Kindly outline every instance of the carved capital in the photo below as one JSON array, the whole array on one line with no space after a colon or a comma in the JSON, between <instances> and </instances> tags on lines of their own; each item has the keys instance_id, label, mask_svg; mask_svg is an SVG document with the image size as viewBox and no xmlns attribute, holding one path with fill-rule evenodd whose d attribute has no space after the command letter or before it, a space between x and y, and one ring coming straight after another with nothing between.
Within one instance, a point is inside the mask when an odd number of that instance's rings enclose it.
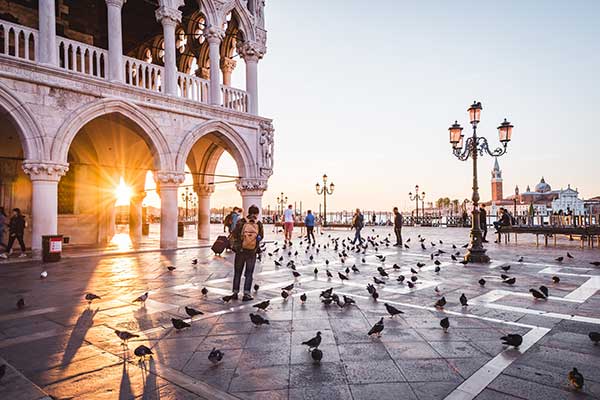
<instances>
[{"instance_id":1,"label":"carved capital","mask_svg":"<svg viewBox=\"0 0 600 400\"><path fill-rule=\"evenodd\" d=\"M203 33L205 38L209 44L220 44L220 43L223 39L225 37L225 33L223 29L215 25L210 25L205 28Z\"/></svg>"},{"instance_id":2,"label":"carved capital","mask_svg":"<svg viewBox=\"0 0 600 400\"><path fill-rule=\"evenodd\" d=\"M154 173L155 179L159 184L163 186L168 185L179 185L183 183L185 179L185 174L183 173L172 171L158 171Z\"/></svg>"},{"instance_id":3,"label":"carved capital","mask_svg":"<svg viewBox=\"0 0 600 400\"><path fill-rule=\"evenodd\" d=\"M163 24L173 24L175 25L181 22L182 16L182 12L175 8L168 7L164 6L160 6L155 12L155 16L157 21Z\"/></svg>"},{"instance_id":4,"label":"carved capital","mask_svg":"<svg viewBox=\"0 0 600 400\"><path fill-rule=\"evenodd\" d=\"M23 171L29 176L32 181L54 181L58 182L62 176L63 176L69 171L69 164L63 164L46 161L33 161L25 160L22 165Z\"/></svg>"},{"instance_id":5,"label":"carved capital","mask_svg":"<svg viewBox=\"0 0 600 400\"><path fill-rule=\"evenodd\" d=\"M215 188L214 184L197 184L195 185L194 186L194 190L199 197L211 196L210 195L215 192Z\"/></svg>"},{"instance_id":6,"label":"carved capital","mask_svg":"<svg viewBox=\"0 0 600 400\"><path fill-rule=\"evenodd\" d=\"M251 191L252 192L265 192L268 188L267 180L258 178L242 178L237 182L236 187L238 191L243 192Z\"/></svg>"},{"instance_id":7,"label":"carved capital","mask_svg":"<svg viewBox=\"0 0 600 400\"><path fill-rule=\"evenodd\" d=\"M263 57L266 52L265 46L257 42L244 41L246 42L239 42L237 48L238 54L246 61L257 61Z\"/></svg>"},{"instance_id":8,"label":"carved capital","mask_svg":"<svg viewBox=\"0 0 600 400\"><path fill-rule=\"evenodd\" d=\"M225 73L232 73L236 66L236 61L231 58L227 57L224 57L226 58L221 59L220 66L221 70Z\"/></svg>"},{"instance_id":9,"label":"carved capital","mask_svg":"<svg viewBox=\"0 0 600 400\"><path fill-rule=\"evenodd\" d=\"M127 0L105 0L107 6L112 6L120 8L122 8L124 4L125 4Z\"/></svg>"}]
</instances>

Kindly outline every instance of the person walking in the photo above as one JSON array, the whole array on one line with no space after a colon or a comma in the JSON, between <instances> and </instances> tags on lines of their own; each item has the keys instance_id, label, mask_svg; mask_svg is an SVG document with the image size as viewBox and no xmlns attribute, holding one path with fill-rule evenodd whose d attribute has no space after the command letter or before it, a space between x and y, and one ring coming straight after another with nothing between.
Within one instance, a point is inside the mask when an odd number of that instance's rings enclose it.
<instances>
[{"instance_id":1,"label":"person walking","mask_svg":"<svg viewBox=\"0 0 600 400\"><path fill-rule=\"evenodd\" d=\"M0 207L0 246L6 250L7 246L6 242L4 240L4 235L8 220L4 207ZM0 254L1 257L4 254Z\"/></svg>"},{"instance_id":2,"label":"person walking","mask_svg":"<svg viewBox=\"0 0 600 400\"><path fill-rule=\"evenodd\" d=\"M289 242L292 238L292 234L294 225L294 214L291 203L286 210L284 212L284 230L285 240Z\"/></svg>"},{"instance_id":3,"label":"person walking","mask_svg":"<svg viewBox=\"0 0 600 400\"><path fill-rule=\"evenodd\" d=\"M393 207L393 212L395 216L394 221L394 230L396 237L396 243L393 245L397 247L403 245L402 237L401 233L403 222L403 218L397 207Z\"/></svg>"},{"instance_id":4,"label":"person walking","mask_svg":"<svg viewBox=\"0 0 600 400\"><path fill-rule=\"evenodd\" d=\"M307 232L307 238L309 245L311 242L311 237L313 243L316 243L315 235L314 234L315 220L315 216L313 215L311 210L308 210L304 222Z\"/></svg>"},{"instance_id":5,"label":"person walking","mask_svg":"<svg viewBox=\"0 0 600 400\"><path fill-rule=\"evenodd\" d=\"M364 226L364 217L362 213L361 214L360 209L357 208L353 217L352 221L352 225L351 229L355 229L355 236L353 242L352 240L352 244L355 244L358 239L360 245L361 243L362 245L363 240L361 236L361 231Z\"/></svg>"},{"instance_id":6,"label":"person walking","mask_svg":"<svg viewBox=\"0 0 600 400\"><path fill-rule=\"evenodd\" d=\"M242 301L249 301L253 300L250 294L252 289L253 275L257 257L257 253L260 252L260 242L264 236L264 231L262 222L258 220L259 210L254 204L248 208L248 214L246 218L241 218L237 224L233 232L233 249L235 253L234 264L234 273L232 295L232 299L237 300L240 289L241 279L243 272L245 278Z\"/></svg>"},{"instance_id":7,"label":"person walking","mask_svg":"<svg viewBox=\"0 0 600 400\"><path fill-rule=\"evenodd\" d=\"M482 232L482 242L484 243L488 243L487 238L486 240L487 232L487 213L484 205L480 204L479 216L480 222L480 228Z\"/></svg>"},{"instance_id":8,"label":"person walking","mask_svg":"<svg viewBox=\"0 0 600 400\"><path fill-rule=\"evenodd\" d=\"M21 249L21 253L18 257L26 257L26 249L25 244L23 239L24 235L25 225L25 217L21 214L21 210L18 208L14 208L12 217L10 218L9 227L9 238L6 250L9 256L12 252L12 247L16 239L19 244ZM7 259L7 253L2 257Z\"/></svg>"}]
</instances>

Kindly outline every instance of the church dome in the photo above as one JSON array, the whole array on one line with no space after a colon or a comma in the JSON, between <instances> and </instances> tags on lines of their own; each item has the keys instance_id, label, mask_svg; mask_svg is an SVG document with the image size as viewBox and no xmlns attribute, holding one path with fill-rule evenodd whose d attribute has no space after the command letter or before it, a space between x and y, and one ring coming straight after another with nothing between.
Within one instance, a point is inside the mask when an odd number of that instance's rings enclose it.
<instances>
[{"instance_id":1,"label":"church dome","mask_svg":"<svg viewBox=\"0 0 600 400\"><path fill-rule=\"evenodd\" d=\"M542 177L540 182L535 186L535 192L540 193L546 193L551 191L551 186L545 182L544 178Z\"/></svg>"}]
</instances>

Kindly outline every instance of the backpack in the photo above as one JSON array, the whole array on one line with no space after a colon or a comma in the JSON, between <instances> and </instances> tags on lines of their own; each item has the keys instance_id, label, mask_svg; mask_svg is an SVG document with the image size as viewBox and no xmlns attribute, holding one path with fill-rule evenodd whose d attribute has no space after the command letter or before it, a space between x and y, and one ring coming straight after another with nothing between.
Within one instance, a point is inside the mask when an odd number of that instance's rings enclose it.
<instances>
[{"instance_id":1,"label":"backpack","mask_svg":"<svg viewBox=\"0 0 600 400\"><path fill-rule=\"evenodd\" d=\"M241 245L242 249L247 250L256 250L257 246L257 239L259 231L259 228L257 223L253 221L247 221L242 228L241 237Z\"/></svg>"},{"instance_id":2,"label":"backpack","mask_svg":"<svg viewBox=\"0 0 600 400\"><path fill-rule=\"evenodd\" d=\"M223 224L226 226L230 226L233 222L233 217L232 213L229 213L225 218Z\"/></svg>"}]
</instances>

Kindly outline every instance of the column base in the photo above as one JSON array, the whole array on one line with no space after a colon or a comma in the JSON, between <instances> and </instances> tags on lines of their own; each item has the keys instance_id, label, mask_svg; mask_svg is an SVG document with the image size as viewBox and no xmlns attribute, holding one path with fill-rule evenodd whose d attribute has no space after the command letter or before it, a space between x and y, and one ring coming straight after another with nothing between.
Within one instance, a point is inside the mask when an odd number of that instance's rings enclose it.
<instances>
[{"instance_id":1,"label":"column base","mask_svg":"<svg viewBox=\"0 0 600 400\"><path fill-rule=\"evenodd\" d=\"M467 252L464 258L466 262L473 263L490 263L490 257L486 254L486 250L482 248L480 249L470 248Z\"/></svg>"}]
</instances>

